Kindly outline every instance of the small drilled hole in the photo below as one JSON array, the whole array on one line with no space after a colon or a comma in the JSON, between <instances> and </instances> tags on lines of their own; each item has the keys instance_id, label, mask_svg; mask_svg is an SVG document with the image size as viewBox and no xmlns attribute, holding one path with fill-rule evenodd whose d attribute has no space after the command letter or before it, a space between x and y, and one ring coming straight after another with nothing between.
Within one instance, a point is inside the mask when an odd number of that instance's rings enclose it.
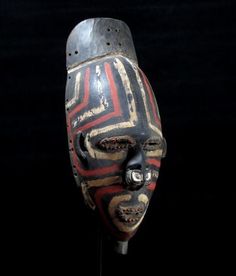
<instances>
[{"instance_id":1,"label":"small drilled hole","mask_svg":"<svg viewBox=\"0 0 236 276\"><path fill-rule=\"evenodd\" d=\"M73 164L73 168L76 168L75 164L74 166Z\"/></svg>"},{"instance_id":2,"label":"small drilled hole","mask_svg":"<svg viewBox=\"0 0 236 276\"><path fill-rule=\"evenodd\" d=\"M75 54L78 54L78 51L76 49Z\"/></svg>"},{"instance_id":3,"label":"small drilled hole","mask_svg":"<svg viewBox=\"0 0 236 276\"><path fill-rule=\"evenodd\" d=\"M115 29L116 32L119 32L119 29Z\"/></svg>"},{"instance_id":4,"label":"small drilled hole","mask_svg":"<svg viewBox=\"0 0 236 276\"><path fill-rule=\"evenodd\" d=\"M67 54L70 56L71 56L71 53Z\"/></svg>"},{"instance_id":5,"label":"small drilled hole","mask_svg":"<svg viewBox=\"0 0 236 276\"><path fill-rule=\"evenodd\" d=\"M110 32L112 30L109 28L107 28L107 31Z\"/></svg>"},{"instance_id":6,"label":"small drilled hole","mask_svg":"<svg viewBox=\"0 0 236 276\"><path fill-rule=\"evenodd\" d=\"M73 173L75 174L73 175L77 177L77 173Z\"/></svg>"},{"instance_id":7,"label":"small drilled hole","mask_svg":"<svg viewBox=\"0 0 236 276\"><path fill-rule=\"evenodd\" d=\"M72 143L72 140L69 140L70 143Z\"/></svg>"},{"instance_id":8,"label":"small drilled hole","mask_svg":"<svg viewBox=\"0 0 236 276\"><path fill-rule=\"evenodd\" d=\"M105 43L109 46L110 46L110 42Z\"/></svg>"},{"instance_id":9,"label":"small drilled hole","mask_svg":"<svg viewBox=\"0 0 236 276\"><path fill-rule=\"evenodd\" d=\"M66 108L67 111L69 111L69 108Z\"/></svg>"},{"instance_id":10,"label":"small drilled hole","mask_svg":"<svg viewBox=\"0 0 236 276\"><path fill-rule=\"evenodd\" d=\"M70 79L71 79L71 76L67 77Z\"/></svg>"},{"instance_id":11,"label":"small drilled hole","mask_svg":"<svg viewBox=\"0 0 236 276\"><path fill-rule=\"evenodd\" d=\"M119 43L119 47L120 46L123 44Z\"/></svg>"}]
</instances>

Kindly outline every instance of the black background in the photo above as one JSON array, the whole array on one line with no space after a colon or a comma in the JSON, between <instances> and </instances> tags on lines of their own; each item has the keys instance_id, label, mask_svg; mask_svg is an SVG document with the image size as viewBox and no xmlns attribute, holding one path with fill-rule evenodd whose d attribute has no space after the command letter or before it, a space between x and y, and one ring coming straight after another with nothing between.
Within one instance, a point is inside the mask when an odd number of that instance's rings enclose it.
<instances>
[{"instance_id":1,"label":"black background","mask_svg":"<svg viewBox=\"0 0 236 276\"><path fill-rule=\"evenodd\" d=\"M158 274L162 271L176 273L211 272L220 268L227 269L231 267L234 257L236 183L234 173L235 157L234 153L236 116L235 109L236 98L235 55L236 43L235 28L236 22L235 1L125 1L53 1L6 1L1 1L1 42L0 47L2 132L1 168L8 178L2 177L2 188L8 187L7 192L2 192L2 196L7 199L2 210L6 217L7 234L1 238L7 243L5 255L9 261L8 270L15 269L19 272L61 273L68 275L82 275L84 268L89 275L97 275L97 250L96 239L98 230L96 220L84 205L80 192L75 185L68 155L64 105L64 95L66 78L65 57L65 48L67 37L75 25L85 19L95 17L110 17L124 20L131 30L140 66L147 75L156 95L162 119L163 130L168 146L167 157L163 161L159 181L148 212L137 234L130 242L128 257L117 256L105 250L103 275L143 275Z\"/></svg>"}]
</instances>

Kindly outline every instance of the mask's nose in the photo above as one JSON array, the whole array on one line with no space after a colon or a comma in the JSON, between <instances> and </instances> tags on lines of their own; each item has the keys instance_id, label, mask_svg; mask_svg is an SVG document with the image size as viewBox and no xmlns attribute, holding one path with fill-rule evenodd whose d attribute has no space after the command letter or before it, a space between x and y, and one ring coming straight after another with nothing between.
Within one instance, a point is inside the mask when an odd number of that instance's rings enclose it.
<instances>
[{"instance_id":1,"label":"mask's nose","mask_svg":"<svg viewBox=\"0 0 236 276\"><path fill-rule=\"evenodd\" d=\"M128 160L126 166L125 178L127 186L128 189L133 190L137 190L141 188L144 184L146 180L146 174L148 174L146 171L145 160L145 156L141 147L136 147L135 149L131 149L128 155Z\"/></svg>"}]
</instances>

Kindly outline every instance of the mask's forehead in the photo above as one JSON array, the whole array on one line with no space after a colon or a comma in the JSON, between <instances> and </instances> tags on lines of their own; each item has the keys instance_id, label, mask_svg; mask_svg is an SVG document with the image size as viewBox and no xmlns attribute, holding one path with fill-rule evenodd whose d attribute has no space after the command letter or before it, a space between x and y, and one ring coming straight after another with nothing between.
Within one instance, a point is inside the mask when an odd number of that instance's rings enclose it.
<instances>
[{"instance_id":1,"label":"mask's forehead","mask_svg":"<svg viewBox=\"0 0 236 276\"><path fill-rule=\"evenodd\" d=\"M69 70L66 91L66 103L68 123L72 134L82 132L89 135L90 138L95 140L113 136L114 134L120 136L129 134L134 137L140 137L142 134L147 137L154 136L162 137L160 119L159 113L155 98L149 83L142 71L127 59L121 56L113 56L115 57L104 58L76 69Z\"/></svg>"}]
</instances>

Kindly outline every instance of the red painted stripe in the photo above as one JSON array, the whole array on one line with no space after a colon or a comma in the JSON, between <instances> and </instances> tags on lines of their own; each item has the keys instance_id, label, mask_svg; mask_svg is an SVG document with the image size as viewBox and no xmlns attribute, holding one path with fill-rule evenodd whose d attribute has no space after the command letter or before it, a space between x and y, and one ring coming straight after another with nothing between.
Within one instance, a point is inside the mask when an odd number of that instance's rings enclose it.
<instances>
[{"instance_id":1,"label":"red painted stripe","mask_svg":"<svg viewBox=\"0 0 236 276\"><path fill-rule=\"evenodd\" d=\"M155 159L150 158L146 160L147 163L155 166L158 168L160 168L160 164L161 164L160 160L157 160Z\"/></svg>"},{"instance_id":2,"label":"red painted stripe","mask_svg":"<svg viewBox=\"0 0 236 276\"><path fill-rule=\"evenodd\" d=\"M93 121L88 123L83 126L79 127L78 130L81 131L86 130L99 124L108 120L113 117L115 117L121 114L117 114L114 112L107 114Z\"/></svg>"},{"instance_id":3,"label":"red painted stripe","mask_svg":"<svg viewBox=\"0 0 236 276\"><path fill-rule=\"evenodd\" d=\"M152 191L154 191L156 187L156 183L154 182L150 183L147 187L147 189L148 189Z\"/></svg>"},{"instance_id":4,"label":"red painted stripe","mask_svg":"<svg viewBox=\"0 0 236 276\"><path fill-rule=\"evenodd\" d=\"M161 123L160 125L160 120L157 114L156 109L155 103L153 95L153 92L152 92L149 84L147 79L145 75L140 68L139 71L140 71L144 81L146 89L148 92L151 104L153 115L154 113L154 117L156 122L160 127Z\"/></svg>"},{"instance_id":5,"label":"red painted stripe","mask_svg":"<svg viewBox=\"0 0 236 276\"><path fill-rule=\"evenodd\" d=\"M114 111L101 117L82 126L78 129L80 131L88 129L97 125L108 120L113 117L121 116L122 114L119 101L117 88L115 83L110 65L111 64L105 63L104 65L106 74L109 84L111 93L111 97L114 108Z\"/></svg>"},{"instance_id":6,"label":"red painted stripe","mask_svg":"<svg viewBox=\"0 0 236 276\"><path fill-rule=\"evenodd\" d=\"M116 193L124 191L124 189L122 185L114 185L112 186L100 188L96 191L95 198L96 203L99 205L99 201L100 202L102 197L106 194Z\"/></svg>"},{"instance_id":7,"label":"red painted stripe","mask_svg":"<svg viewBox=\"0 0 236 276\"><path fill-rule=\"evenodd\" d=\"M85 74L84 87L84 96L81 104L77 105L70 113L69 111L69 117L70 119L77 113L81 110L88 105L89 97L89 86L90 74L90 70L89 66L86 70Z\"/></svg>"}]
</instances>

